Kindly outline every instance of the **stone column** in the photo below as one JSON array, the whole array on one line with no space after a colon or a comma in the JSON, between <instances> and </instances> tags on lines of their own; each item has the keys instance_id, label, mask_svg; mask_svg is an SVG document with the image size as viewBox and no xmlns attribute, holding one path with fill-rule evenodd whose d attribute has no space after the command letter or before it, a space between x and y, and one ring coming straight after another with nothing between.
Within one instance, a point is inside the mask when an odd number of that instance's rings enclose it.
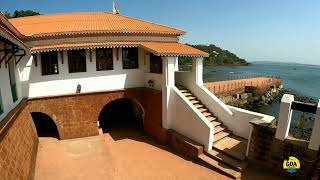
<instances>
[{"instance_id":1,"label":"stone column","mask_svg":"<svg viewBox=\"0 0 320 180\"><path fill-rule=\"evenodd\" d=\"M199 85L203 85L203 58L193 58L192 61L192 71L195 82Z\"/></svg>"},{"instance_id":2,"label":"stone column","mask_svg":"<svg viewBox=\"0 0 320 180\"><path fill-rule=\"evenodd\" d=\"M320 130L320 99L319 101L316 114L315 116L315 120L312 132L310 139L309 145L309 149L311 149L317 151L319 150L320 146L320 132L319 134Z\"/></svg>"},{"instance_id":3,"label":"stone column","mask_svg":"<svg viewBox=\"0 0 320 180\"><path fill-rule=\"evenodd\" d=\"M170 112L169 106L170 104L170 93L171 87L175 86L175 64L178 59L177 57L163 57L163 74L162 97L162 122L163 128L168 129L170 129L170 120L168 119Z\"/></svg>"},{"instance_id":4,"label":"stone column","mask_svg":"<svg viewBox=\"0 0 320 180\"><path fill-rule=\"evenodd\" d=\"M284 140L286 139L288 135L291 122L292 114L291 106L293 101L294 101L294 95L284 94L282 98L280 107L279 118L275 137L280 140Z\"/></svg>"}]
</instances>

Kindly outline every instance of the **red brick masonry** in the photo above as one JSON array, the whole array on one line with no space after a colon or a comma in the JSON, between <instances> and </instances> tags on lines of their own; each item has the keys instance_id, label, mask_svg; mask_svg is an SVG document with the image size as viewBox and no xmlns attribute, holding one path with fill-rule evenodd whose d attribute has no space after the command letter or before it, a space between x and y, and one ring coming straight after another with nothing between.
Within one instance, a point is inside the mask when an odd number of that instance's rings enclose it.
<instances>
[{"instance_id":1,"label":"red brick masonry","mask_svg":"<svg viewBox=\"0 0 320 180\"><path fill-rule=\"evenodd\" d=\"M165 131L162 127L162 103L161 105L162 96L162 92L147 88L134 88L130 89L121 90L105 92L86 93L52 97L47 97L34 99L30 99L28 102L30 112L41 112L46 114L54 120L58 128L60 139L68 139L98 135L98 128L97 123L99 115L105 105L114 100L121 98L128 98L137 100L143 107L145 112L144 127L146 132L162 142L165 142Z\"/></svg>"},{"instance_id":2,"label":"red brick masonry","mask_svg":"<svg viewBox=\"0 0 320 180\"><path fill-rule=\"evenodd\" d=\"M215 94L221 95L225 95L232 94L237 92L241 93L244 92L246 87L255 87L264 94L271 86L274 86L279 87L282 83L283 82L279 79L273 78L258 77L258 78L241 79L235 80L228 80L224 81L210 82L204 83L204 86L210 91Z\"/></svg>"},{"instance_id":3,"label":"red brick masonry","mask_svg":"<svg viewBox=\"0 0 320 180\"><path fill-rule=\"evenodd\" d=\"M146 88L136 88L106 92L86 93L82 94L68 95L56 97L47 97L27 100L23 100L16 108L9 113L5 119L0 122L0 180L22 180L33 179L36 156L38 145L38 136L31 116L31 112L41 112L50 116L55 122L58 128L60 139L76 138L89 136L98 135L98 128L97 123L99 115L104 106L113 100L121 98L128 98L137 100L142 106L145 112L144 126L145 132L160 142L165 143L166 139L166 131L162 127L162 92Z\"/></svg>"},{"instance_id":4,"label":"red brick masonry","mask_svg":"<svg viewBox=\"0 0 320 180\"><path fill-rule=\"evenodd\" d=\"M0 122L0 180L22 180L33 179L37 148L38 146L38 138L34 124L28 108L26 105L26 100L23 100L20 105L10 112L4 120Z\"/></svg>"}]
</instances>

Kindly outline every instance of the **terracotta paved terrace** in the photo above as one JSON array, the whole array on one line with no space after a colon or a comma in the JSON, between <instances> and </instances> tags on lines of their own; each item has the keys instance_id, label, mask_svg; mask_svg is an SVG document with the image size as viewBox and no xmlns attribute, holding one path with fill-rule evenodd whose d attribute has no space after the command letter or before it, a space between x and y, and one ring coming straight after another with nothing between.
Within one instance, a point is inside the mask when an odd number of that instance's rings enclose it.
<instances>
[{"instance_id":1,"label":"terracotta paved terrace","mask_svg":"<svg viewBox=\"0 0 320 180\"><path fill-rule=\"evenodd\" d=\"M96 180L100 179L117 180L131 179L174 180L189 180L201 179L206 180L225 179L229 178L203 166L187 160L171 152L163 146L158 144L145 135L141 132L136 130L122 129L118 129L102 135L98 136L60 141L56 139L44 137L40 138L35 174L35 180L80 180L85 179ZM250 170L244 174L242 178L249 179L261 179L262 176L267 174L248 169ZM262 177L266 179L276 179L268 175Z\"/></svg>"}]
</instances>

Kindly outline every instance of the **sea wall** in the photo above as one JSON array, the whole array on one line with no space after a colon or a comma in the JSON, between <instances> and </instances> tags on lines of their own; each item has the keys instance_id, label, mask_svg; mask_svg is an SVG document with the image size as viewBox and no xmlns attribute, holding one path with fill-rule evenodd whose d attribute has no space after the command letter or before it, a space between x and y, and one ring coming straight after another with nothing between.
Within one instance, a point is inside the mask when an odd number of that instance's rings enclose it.
<instances>
[{"instance_id":1,"label":"sea wall","mask_svg":"<svg viewBox=\"0 0 320 180\"><path fill-rule=\"evenodd\" d=\"M274 78L266 78L261 77L257 78L253 78L236 80L231 80L215 82L209 82L204 84L205 87L213 93L221 100L226 104L233 106L245 108L245 107L254 103L257 104L266 104L273 100L279 93L282 88L282 83L280 79Z\"/></svg>"},{"instance_id":2,"label":"sea wall","mask_svg":"<svg viewBox=\"0 0 320 180\"><path fill-rule=\"evenodd\" d=\"M32 118L26 105L26 100L23 100L20 104L7 115L0 123L0 179L7 180L28 180L33 179L34 173L34 169L36 161L36 157L38 145L38 138L37 134Z\"/></svg>"}]
</instances>

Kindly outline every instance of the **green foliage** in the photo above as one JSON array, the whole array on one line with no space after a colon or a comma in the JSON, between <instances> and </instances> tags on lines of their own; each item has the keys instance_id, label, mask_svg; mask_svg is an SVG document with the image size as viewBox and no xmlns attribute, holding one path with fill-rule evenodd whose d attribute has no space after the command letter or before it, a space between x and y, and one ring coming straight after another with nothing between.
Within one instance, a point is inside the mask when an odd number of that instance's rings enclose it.
<instances>
[{"instance_id":1,"label":"green foliage","mask_svg":"<svg viewBox=\"0 0 320 180\"><path fill-rule=\"evenodd\" d=\"M30 10L23 11L25 10L21 10L19 11L18 10L14 11L14 12L11 16L11 13L7 12L6 11L4 15L9 19L12 18L24 17L29 16L41 15L40 14L39 12L35 12Z\"/></svg>"},{"instance_id":2,"label":"green foliage","mask_svg":"<svg viewBox=\"0 0 320 180\"><path fill-rule=\"evenodd\" d=\"M194 45L186 44L188 45L208 53L210 57L204 58L204 64L205 66L224 65L249 65L249 63L245 60L240 58L234 54L228 51L229 50L224 50L212 44L208 45ZM179 58L179 62L182 66L183 65L191 64L191 58L185 57L181 57L183 58Z\"/></svg>"}]
</instances>

